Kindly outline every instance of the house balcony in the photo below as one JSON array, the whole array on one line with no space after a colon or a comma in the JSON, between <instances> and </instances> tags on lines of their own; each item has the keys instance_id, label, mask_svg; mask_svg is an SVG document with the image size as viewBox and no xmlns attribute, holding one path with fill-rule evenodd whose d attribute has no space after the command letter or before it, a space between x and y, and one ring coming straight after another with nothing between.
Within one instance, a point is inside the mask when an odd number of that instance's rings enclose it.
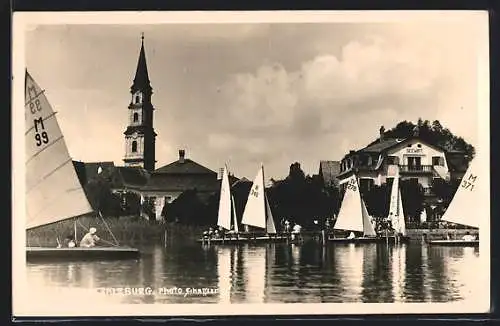
<instances>
[{"instance_id":1,"label":"house balcony","mask_svg":"<svg viewBox=\"0 0 500 326\"><path fill-rule=\"evenodd\" d=\"M432 165L399 165L400 171L402 173L407 173L426 174L433 173L434 169Z\"/></svg>"}]
</instances>

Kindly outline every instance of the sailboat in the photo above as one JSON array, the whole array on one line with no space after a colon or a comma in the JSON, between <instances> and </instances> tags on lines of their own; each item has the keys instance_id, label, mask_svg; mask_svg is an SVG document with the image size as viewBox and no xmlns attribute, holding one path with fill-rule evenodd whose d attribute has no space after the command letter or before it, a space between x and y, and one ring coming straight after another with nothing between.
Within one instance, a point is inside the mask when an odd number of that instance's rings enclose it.
<instances>
[{"instance_id":1,"label":"sailboat","mask_svg":"<svg viewBox=\"0 0 500 326\"><path fill-rule=\"evenodd\" d=\"M222 228L227 232L229 230L227 238L225 234L222 238L214 238L206 239L202 238L197 241L199 242L205 242L205 240L213 242L222 242L238 240L239 229L238 226L234 197L232 196L231 191L227 166L224 166L220 194L217 225ZM230 235L236 235L235 239Z\"/></svg>"},{"instance_id":2,"label":"sailboat","mask_svg":"<svg viewBox=\"0 0 500 326\"><path fill-rule=\"evenodd\" d=\"M276 240L285 240L287 237L279 236L278 237L273 216L265 190L264 179L264 168L262 164L254 180L248 196L247 202L243 214L241 223L246 226L260 229L263 231L249 233L247 238L251 240L267 240L271 239ZM256 235L260 232L259 236Z\"/></svg>"},{"instance_id":3,"label":"sailboat","mask_svg":"<svg viewBox=\"0 0 500 326\"><path fill-rule=\"evenodd\" d=\"M43 91L26 69L25 76L25 108L26 130L25 134L26 160L26 228L28 230L73 218L75 219L75 237L76 235L76 218L94 212L79 181L71 158L53 109ZM27 246L26 251L27 260L40 259L116 259L135 257L139 255L138 249L118 246L112 247L95 247L89 248L75 247L71 248L33 247Z\"/></svg>"},{"instance_id":4,"label":"sailboat","mask_svg":"<svg viewBox=\"0 0 500 326\"><path fill-rule=\"evenodd\" d=\"M394 235L390 238L392 238L396 241L400 242L409 240L406 234L406 228L404 211L402 201L401 190L399 184L400 177L399 176L399 168L400 167L396 166L396 172L392 184L388 219L391 221L392 227L394 230Z\"/></svg>"},{"instance_id":5,"label":"sailboat","mask_svg":"<svg viewBox=\"0 0 500 326\"><path fill-rule=\"evenodd\" d=\"M339 230L355 232L364 234L362 237L356 237L336 238L338 237L329 238L330 241L341 242L375 242L379 240L372 224L365 204L361 196L359 189L357 178L354 174L347 180L345 193L339 213L336 222L334 226L334 230Z\"/></svg>"},{"instance_id":6,"label":"sailboat","mask_svg":"<svg viewBox=\"0 0 500 326\"><path fill-rule=\"evenodd\" d=\"M477 216L477 207L476 203L481 203L479 190L480 191L483 184L477 166L477 158L471 161L470 165L465 173L457 190L453 198L441 219L441 220L453 223L471 227L479 229L479 220ZM479 246L479 239L471 237L471 239L458 239L436 240L430 240L428 244L435 245L472 246Z\"/></svg>"}]
</instances>

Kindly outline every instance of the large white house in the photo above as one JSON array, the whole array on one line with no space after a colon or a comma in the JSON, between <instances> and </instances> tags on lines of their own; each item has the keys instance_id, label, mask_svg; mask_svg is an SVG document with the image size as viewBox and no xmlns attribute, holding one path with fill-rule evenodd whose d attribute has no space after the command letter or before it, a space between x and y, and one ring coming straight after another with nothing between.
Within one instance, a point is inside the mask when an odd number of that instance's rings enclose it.
<instances>
[{"instance_id":1,"label":"large white house","mask_svg":"<svg viewBox=\"0 0 500 326\"><path fill-rule=\"evenodd\" d=\"M426 194L430 195L433 179L439 179L450 180L450 178L460 178L467 167L464 153L448 152L437 146L428 143L419 138L418 133L408 138L402 139L384 138L384 130L382 126L379 141L357 151L350 151L342 160L340 164L340 173L337 177L341 185L353 174L357 175L361 189L368 189L373 185L380 185L386 183L386 179L393 177L396 170L392 167L398 166L401 179L405 180L413 179L422 185Z\"/></svg>"}]
</instances>

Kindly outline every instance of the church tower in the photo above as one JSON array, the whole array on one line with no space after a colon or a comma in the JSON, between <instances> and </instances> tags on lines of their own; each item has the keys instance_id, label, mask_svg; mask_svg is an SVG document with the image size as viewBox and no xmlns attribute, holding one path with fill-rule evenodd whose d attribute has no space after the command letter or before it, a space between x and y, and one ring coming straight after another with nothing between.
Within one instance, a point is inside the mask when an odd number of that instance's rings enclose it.
<instances>
[{"instance_id":1,"label":"church tower","mask_svg":"<svg viewBox=\"0 0 500 326\"><path fill-rule=\"evenodd\" d=\"M123 159L125 166L136 166L141 167L151 172L155 169L155 139L157 135L154 130L153 125L153 114L154 108L151 102L151 98L153 93L149 78L144 47L144 37L142 34L141 41L141 47L135 77L130 90L131 94L131 101L128 107L128 111L129 121L127 129L124 133L125 137L125 157Z\"/></svg>"}]
</instances>

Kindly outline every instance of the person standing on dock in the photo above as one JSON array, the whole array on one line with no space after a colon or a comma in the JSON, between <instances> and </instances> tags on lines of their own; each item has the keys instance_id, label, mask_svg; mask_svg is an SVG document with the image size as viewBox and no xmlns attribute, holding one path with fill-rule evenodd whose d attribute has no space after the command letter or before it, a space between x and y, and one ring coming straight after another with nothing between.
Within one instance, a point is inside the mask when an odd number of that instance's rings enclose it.
<instances>
[{"instance_id":1,"label":"person standing on dock","mask_svg":"<svg viewBox=\"0 0 500 326\"><path fill-rule=\"evenodd\" d=\"M95 247L96 243L96 242L100 240L100 238L96 235L97 229L93 227L92 227L88 230L90 231L86 234L85 235L80 242L80 247L87 247L87 248L91 247Z\"/></svg>"}]
</instances>

